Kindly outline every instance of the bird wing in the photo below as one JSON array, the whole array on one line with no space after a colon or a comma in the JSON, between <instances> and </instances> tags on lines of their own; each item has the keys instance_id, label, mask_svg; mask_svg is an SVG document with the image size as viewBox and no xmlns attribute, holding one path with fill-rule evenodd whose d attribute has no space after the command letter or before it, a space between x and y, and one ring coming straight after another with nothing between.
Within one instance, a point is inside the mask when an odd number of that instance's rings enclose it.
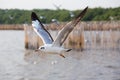
<instances>
[{"instance_id":1,"label":"bird wing","mask_svg":"<svg viewBox=\"0 0 120 80\"><path fill-rule=\"evenodd\" d=\"M44 27L44 26L38 18L36 14L35 14L33 11L31 15L32 25L34 30L37 34L42 40L44 44L52 44L53 40L53 39L50 34Z\"/></svg>"},{"instance_id":2,"label":"bird wing","mask_svg":"<svg viewBox=\"0 0 120 80\"><path fill-rule=\"evenodd\" d=\"M61 30L53 43L53 46L61 46L64 42L69 34L79 22L83 16L84 16L86 12L88 7L86 7L74 20L68 23L64 26L65 27L61 29L63 30Z\"/></svg>"}]
</instances>

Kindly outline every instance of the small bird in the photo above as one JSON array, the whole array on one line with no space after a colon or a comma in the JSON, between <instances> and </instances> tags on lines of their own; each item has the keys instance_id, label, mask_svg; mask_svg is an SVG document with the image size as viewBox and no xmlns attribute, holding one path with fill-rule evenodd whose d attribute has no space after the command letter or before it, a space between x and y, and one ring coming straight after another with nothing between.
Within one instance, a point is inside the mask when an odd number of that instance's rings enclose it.
<instances>
[{"instance_id":1,"label":"small bird","mask_svg":"<svg viewBox=\"0 0 120 80\"><path fill-rule=\"evenodd\" d=\"M69 34L80 21L81 19L85 14L88 8L87 6L76 18L65 25L62 29L63 30L60 30L55 40L53 40L52 36L50 34L45 28L44 26L38 18L36 14L37 13L32 12L31 16L32 24L34 30L37 34L42 40L44 45L40 46L36 51L40 51L39 50L44 52L53 53L57 54L63 57L64 58L66 57L61 53L63 52L67 52L71 51L71 49L67 49L63 47L62 46L62 45L68 36Z\"/></svg>"}]
</instances>

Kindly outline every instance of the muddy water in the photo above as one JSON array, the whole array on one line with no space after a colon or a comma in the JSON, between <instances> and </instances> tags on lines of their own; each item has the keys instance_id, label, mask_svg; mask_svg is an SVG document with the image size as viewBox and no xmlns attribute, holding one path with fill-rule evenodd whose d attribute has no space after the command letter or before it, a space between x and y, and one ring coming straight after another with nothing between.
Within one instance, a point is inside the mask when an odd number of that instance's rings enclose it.
<instances>
[{"instance_id":1,"label":"muddy water","mask_svg":"<svg viewBox=\"0 0 120 80\"><path fill-rule=\"evenodd\" d=\"M36 52L33 50L25 50L24 47L24 32L22 31L0 31L0 80L120 80L120 51L119 44L116 46L112 48L106 48L108 43L104 44L103 49L101 45L100 48L95 49L95 47L91 48L89 47L88 43L86 44L87 47L83 52L74 50L68 53L64 53L64 54L66 57L65 59L57 55L49 54L45 54L40 52ZM102 44L104 41L103 39ZM90 38L88 37L87 37L88 39ZM96 44L95 44L96 46L98 45ZM115 35L117 34L116 32Z\"/></svg>"}]
</instances>

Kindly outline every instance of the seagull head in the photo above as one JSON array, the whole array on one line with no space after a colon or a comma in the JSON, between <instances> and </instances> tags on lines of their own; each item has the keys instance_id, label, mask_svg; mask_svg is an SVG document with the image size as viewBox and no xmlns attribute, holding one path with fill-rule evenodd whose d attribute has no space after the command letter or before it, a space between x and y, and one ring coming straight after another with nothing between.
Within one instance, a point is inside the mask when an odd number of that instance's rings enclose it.
<instances>
[{"instance_id":1,"label":"seagull head","mask_svg":"<svg viewBox=\"0 0 120 80\"><path fill-rule=\"evenodd\" d=\"M44 51L45 51L46 47L45 46L41 46L40 45L39 50Z\"/></svg>"},{"instance_id":2,"label":"seagull head","mask_svg":"<svg viewBox=\"0 0 120 80\"><path fill-rule=\"evenodd\" d=\"M50 44L47 44L40 46L39 49L40 50L45 52L50 49L52 45Z\"/></svg>"}]
</instances>

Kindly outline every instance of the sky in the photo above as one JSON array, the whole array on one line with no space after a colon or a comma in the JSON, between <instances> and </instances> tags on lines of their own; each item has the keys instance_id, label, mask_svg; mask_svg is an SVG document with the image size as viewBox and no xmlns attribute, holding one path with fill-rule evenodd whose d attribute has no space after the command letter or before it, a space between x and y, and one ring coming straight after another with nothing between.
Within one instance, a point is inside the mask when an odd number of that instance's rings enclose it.
<instances>
[{"instance_id":1,"label":"sky","mask_svg":"<svg viewBox=\"0 0 120 80\"><path fill-rule=\"evenodd\" d=\"M108 8L112 7L112 8L116 7L120 7L120 0L0 0L0 8L3 9L23 9L27 10L38 9L56 9L55 5L58 6L60 6L60 9L74 10L86 8L84 7L88 6L90 8L100 7L104 8Z\"/></svg>"}]
</instances>

